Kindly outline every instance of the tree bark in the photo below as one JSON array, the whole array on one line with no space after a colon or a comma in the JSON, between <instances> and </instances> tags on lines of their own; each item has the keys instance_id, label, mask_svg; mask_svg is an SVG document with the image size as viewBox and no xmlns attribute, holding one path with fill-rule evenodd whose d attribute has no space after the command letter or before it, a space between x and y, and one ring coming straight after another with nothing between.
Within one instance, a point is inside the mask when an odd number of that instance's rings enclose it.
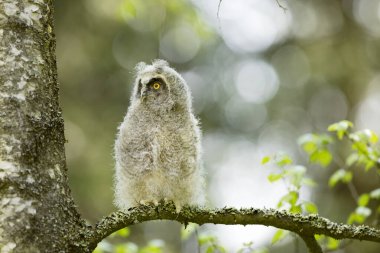
<instances>
[{"instance_id":1,"label":"tree bark","mask_svg":"<svg viewBox=\"0 0 380 253\"><path fill-rule=\"evenodd\" d=\"M12 252L69 252L70 238L83 224L74 206L67 183L67 178L64 147L64 126L58 102L58 93L57 74L55 54L55 39L53 33L53 22L52 1L44 0L1 0L0 5L0 129L0 241L1 253Z\"/></svg>"}]
</instances>

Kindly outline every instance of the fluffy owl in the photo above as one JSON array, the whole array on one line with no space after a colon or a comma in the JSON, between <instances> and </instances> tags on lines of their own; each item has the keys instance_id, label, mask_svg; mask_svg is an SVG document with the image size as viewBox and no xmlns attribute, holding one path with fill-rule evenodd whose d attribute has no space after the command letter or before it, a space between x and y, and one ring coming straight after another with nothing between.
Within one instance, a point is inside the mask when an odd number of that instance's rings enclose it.
<instances>
[{"instance_id":1,"label":"fluffy owl","mask_svg":"<svg viewBox=\"0 0 380 253\"><path fill-rule=\"evenodd\" d=\"M136 77L128 111L118 130L114 151L116 163L115 180L115 203L120 209L124 209L141 204L153 203L157 205L160 200L169 200L173 201L178 212L184 204L199 205L204 203L203 184L203 174L201 160L200 130L197 120L192 113L191 94L185 81L165 60L153 60L152 66L140 62L136 67Z\"/></svg>"}]
</instances>

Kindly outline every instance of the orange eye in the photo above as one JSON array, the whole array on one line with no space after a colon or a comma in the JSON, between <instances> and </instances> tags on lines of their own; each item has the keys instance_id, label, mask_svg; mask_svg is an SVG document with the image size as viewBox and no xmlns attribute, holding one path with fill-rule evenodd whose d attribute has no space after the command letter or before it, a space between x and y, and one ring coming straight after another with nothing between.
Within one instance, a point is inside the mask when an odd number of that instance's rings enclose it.
<instances>
[{"instance_id":1,"label":"orange eye","mask_svg":"<svg viewBox=\"0 0 380 253\"><path fill-rule=\"evenodd\" d=\"M161 85L157 82L156 81L153 85L153 87L156 91L157 90L159 89Z\"/></svg>"}]
</instances>

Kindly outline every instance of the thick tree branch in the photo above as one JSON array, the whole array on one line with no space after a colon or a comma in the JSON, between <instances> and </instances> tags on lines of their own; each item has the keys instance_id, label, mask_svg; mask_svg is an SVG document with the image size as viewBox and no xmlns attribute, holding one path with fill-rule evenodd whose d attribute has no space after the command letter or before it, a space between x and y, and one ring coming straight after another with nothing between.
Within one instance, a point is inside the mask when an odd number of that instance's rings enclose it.
<instances>
[{"instance_id":1,"label":"thick tree branch","mask_svg":"<svg viewBox=\"0 0 380 253\"><path fill-rule=\"evenodd\" d=\"M96 247L97 243L112 233L122 228L145 221L162 219L171 220L175 220L181 223L186 224L190 222L201 225L207 223L233 225L238 224L245 225L252 224L271 226L291 231L300 235L304 239L311 253L322 252L320 247L314 239L314 234L323 234L338 239L353 239L380 242L380 230L363 225L357 226L335 223L325 218L314 215L305 216L298 214L292 214L285 211L281 211L273 209L258 209L252 208L244 209L226 208L209 210L195 207L184 207L180 213L176 213L174 205L171 203L155 206L142 206L130 209L126 212L120 211L115 212L104 218L97 224L93 227L89 227L82 236L86 238L87 243L86 247L92 249Z\"/></svg>"}]
</instances>

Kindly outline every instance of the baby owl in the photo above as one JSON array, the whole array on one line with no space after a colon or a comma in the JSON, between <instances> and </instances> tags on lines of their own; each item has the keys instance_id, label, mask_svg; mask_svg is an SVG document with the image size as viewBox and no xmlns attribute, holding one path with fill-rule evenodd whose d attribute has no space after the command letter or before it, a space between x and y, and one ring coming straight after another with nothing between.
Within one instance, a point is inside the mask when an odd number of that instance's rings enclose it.
<instances>
[{"instance_id":1,"label":"baby owl","mask_svg":"<svg viewBox=\"0 0 380 253\"><path fill-rule=\"evenodd\" d=\"M157 205L160 200L172 200L178 212L184 204L199 205L204 202L203 187L203 175L201 159L200 130L197 120L192 112L191 95L188 86L181 76L163 60L153 60L152 66L140 62L136 67L136 77L128 111L119 129L114 149L116 163L115 184L115 203L119 208L124 209L141 204L153 203Z\"/></svg>"}]
</instances>

